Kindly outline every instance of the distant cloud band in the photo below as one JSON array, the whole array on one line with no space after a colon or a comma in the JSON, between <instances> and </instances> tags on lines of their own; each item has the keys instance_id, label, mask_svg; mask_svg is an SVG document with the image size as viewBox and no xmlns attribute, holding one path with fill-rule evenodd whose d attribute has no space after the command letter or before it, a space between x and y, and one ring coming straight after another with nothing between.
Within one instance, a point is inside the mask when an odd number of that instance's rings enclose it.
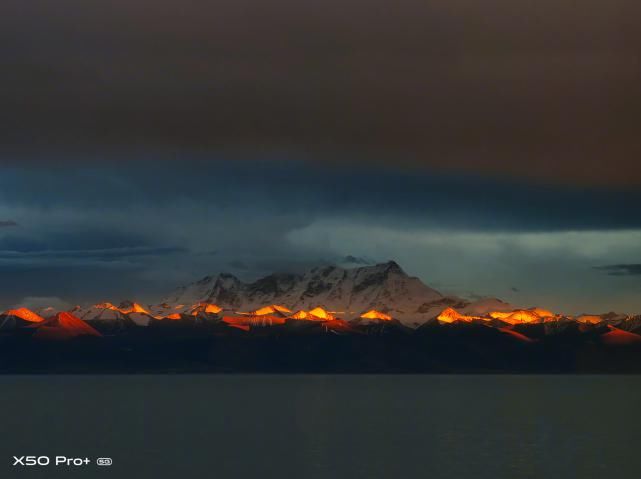
<instances>
[{"instance_id":1,"label":"distant cloud band","mask_svg":"<svg viewBox=\"0 0 641 479\"><path fill-rule=\"evenodd\" d=\"M605 272L611 276L641 276L641 264L617 264L613 265L599 266L593 268Z\"/></svg>"}]
</instances>

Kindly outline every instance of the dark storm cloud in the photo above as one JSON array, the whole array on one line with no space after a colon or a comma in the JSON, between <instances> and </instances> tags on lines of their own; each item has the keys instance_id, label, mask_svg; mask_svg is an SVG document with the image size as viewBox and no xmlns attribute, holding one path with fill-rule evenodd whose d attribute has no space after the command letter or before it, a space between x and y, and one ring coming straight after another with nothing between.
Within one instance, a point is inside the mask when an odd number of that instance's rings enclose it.
<instances>
[{"instance_id":1,"label":"dark storm cloud","mask_svg":"<svg viewBox=\"0 0 641 479\"><path fill-rule=\"evenodd\" d=\"M20 251L0 250L0 261L5 260L31 260L35 259L48 260L70 260L79 259L83 260L87 259L99 261L117 261L125 259L146 256L162 256L186 252L182 248L162 248L138 247L136 248L121 248L90 250L53 250L22 252Z\"/></svg>"},{"instance_id":2,"label":"dark storm cloud","mask_svg":"<svg viewBox=\"0 0 641 479\"><path fill-rule=\"evenodd\" d=\"M59 226L55 224L39 224L24 226L20 232L12 232L0 237L0 251L6 251L29 255L46 254L67 251L141 251L145 246L145 240L136 232L129 232L125 234L115 229L111 229L90 218L79 221L74 219L67 220L66 224Z\"/></svg>"},{"instance_id":3,"label":"dark storm cloud","mask_svg":"<svg viewBox=\"0 0 641 479\"><path fill-rule=\"evenodd\" d=\"M4 204L82 212L85 225L81 234L67 232L59 224L47 238L48 247L36 243L38 249L62 248L79 241L80 249L101 248L148 246L148 236L169 235L182 220L192 221L194 230L188 233L194 236L205 221L211 227L220 226L217 236L225 235L225 230L245 231L243 235L230 236L232 242L243 242L250 234L252 242L260 240L249 232L264 228L280 241L283 232L306 225L318 218L333 216L376 218L380 221L405 227L430 227L479 231L546 231L632 229L641 227L641 216L633 213L641 208L641 191L549 186L512 181L481 179L471 176L400 172L385 168L330 167L325 168L289 161L187 161L184 157L181 162L140 162L119 168L117 161L109 166L76 168L73 164L55 169L8 169L0 179L0 198ZM0 240L9 249L18 249L11 235ZM114 213L120 223L113 227ZM211 244L205 251L219 250ZM57 222L73 221L63 216ZM23 186L38 185L34 191ZM266 234L262 241L269 241L270 234ZM26 230L21 237L29 238Z\"/></svg>"},{"instance_id":4,"label":"dark storm cloud","mask_svg":"<svg viewBox=\"0 0 641 479\"><path fill-rule=\"evenodd\" d=\"M604 272L611 276L641 276L641 264L617 264L616 265L612 265L600 266L594 268Z\"/></svg>"},{"instance_id":5,"label":"dark storm cloud","mask_svg":"<svg viewBox=\"0 0 641 479\"><path fill-rule=\"evenodd\" d=\"M588 1L578 6L570 0L533 2L450 0L431 1L333 0L323 2L235 0L189 2L137 0L92 1L5 0L0 8L0 52L4 65L0 91L3 159L26 158L26 154L74 150L97 152L135 148L168 153L195 149L233 151L239 154L272 151L298 151L315 158L363 158L459 170L513 174L564 183L637 184L641 181L639 130L641 113L641 31L638 27L641 5L636 0Z\"/></svg>"}]
</instances>

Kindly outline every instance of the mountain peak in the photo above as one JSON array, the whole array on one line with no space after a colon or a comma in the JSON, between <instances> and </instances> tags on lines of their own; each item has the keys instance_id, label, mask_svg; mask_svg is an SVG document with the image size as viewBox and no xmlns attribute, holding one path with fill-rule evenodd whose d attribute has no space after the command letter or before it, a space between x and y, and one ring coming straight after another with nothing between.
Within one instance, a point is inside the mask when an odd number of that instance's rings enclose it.
<instances>
[{"instance_id":1,"label":"mountain peak","mask_svg":"<svg viewBox=\"0 0 641 479\"><path fill-rule=\"evenodd\" d=\"M170 304L194 304L202 301L218 304L223 308L238 311L252 311L270 304L281 304L292 310L308 310L319 305L331 311L342 311L348 314L359 315L371 310L388 312L392 316L401 318L405 317L426 316L434 309L443 310L440 303L444 299L443 295L423 283L420 279L408 276L396 261L391 260L383 263L349 268L333 265L316 266L303 274L285 273L271 274L247 284L230 273L220 273L215 281L200 281L176 290L166 302Z\"/></svg>"},{"instance_id":2,"label":"mountain peak","mask_svg":"<svg viewBox=\"0 0 641 479\"><path fill-rule=\"evenodd\" d=\"M70 339L79 336L91 336L100 337L103 335L84 321L67 312L60 312L51 318L39 324L34 337L40 339L57 340Z\"/></svg>"},{"instance_id":3,"label":"mountain peak","mask_svg":"<svg viewBox=\"0 0 641 479\"><path fill-rule=\"evenodd\" d=\"M383 264L387 270L405 274L404 270L403 270L397 262L393 260L391 260Z\"/></svg>"},{"instance_id":4,"label":"mountain peak","mask_svg":"<svg viewBox=\"0 0 641 479\"><path fill-rule=\"evenodd\" d=\"M8 316L14 316L21 319L25 321L36 323L44 321L44 318L32 311L26 308L22 307L21 308L13 309L4 312L3 315Z\"/></svg>"},{"instance_id":5,"label":"mountain peak","mask_svg":"<svg viewBox=\"0 0 641 479\"><path fill-rule=\"evenodd\" d=\"M209 281L209 283L222 284L228 285L231 284L237 284L242 282L238 277L231 273L227 272L221 272L215 279L215 281Z\"/></svg>"}]
</instances>

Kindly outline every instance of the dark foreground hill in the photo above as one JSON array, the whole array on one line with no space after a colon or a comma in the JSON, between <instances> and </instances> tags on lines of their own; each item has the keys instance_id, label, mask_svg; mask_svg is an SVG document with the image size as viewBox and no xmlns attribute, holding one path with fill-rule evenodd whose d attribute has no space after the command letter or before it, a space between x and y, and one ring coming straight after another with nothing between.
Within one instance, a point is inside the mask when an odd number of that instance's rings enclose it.
<instances>
[{"instance_id":1,"label":"dark foreground hill","mask_svg":"<svg viewBox=\"0 0 641 479\"><path fill-rule=\"evenodd\" d=\"M398 323L359 325L337 323L332 325L303 321L296 321L244 331L219 322L159 321L150 327L142 328L132 325L115 332L105 327L102 336L81 336L62 341L43 341L35 335L26 333L0 336L0 373L327 373L641 373L641 346L636 342L624 342L628 338L613 327L576 328L571 324L553 334L543 334L539 325L508 330L475 323L429 324L414 331Z\"/></svg>"}]
</instances>

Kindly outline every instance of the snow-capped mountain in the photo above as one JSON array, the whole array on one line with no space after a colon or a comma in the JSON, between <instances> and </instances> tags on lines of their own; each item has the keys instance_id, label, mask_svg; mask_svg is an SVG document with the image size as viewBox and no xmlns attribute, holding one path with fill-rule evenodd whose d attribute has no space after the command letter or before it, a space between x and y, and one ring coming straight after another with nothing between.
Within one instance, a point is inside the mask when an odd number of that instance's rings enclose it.
<instances>
[{"instance_id":1,"label":"snow-capped mountain","mask_svg":"<svg viewBox=\"0 0 641 479\"><path fill-rule=\"evenodd\" d=\"M418 278L408 276L396 262L392 261L381 264L351 268L336 266L324 266L314 268L301 275L286 273L271 274L254 282L246 283L226 272L216 276L209 276L187 286L178 288L162 301L170 305L193 304L201 302L214 303L227 310L248 311L270 304L282 304L293 310L306 310L321 305L327 309L341 313L346 317L355 316L372 309L384 312L409 324L424 322L435 317L447 306L463 308L474 304L457 297L447 297L426 285Z\"/></svg>"}]
</instances>

